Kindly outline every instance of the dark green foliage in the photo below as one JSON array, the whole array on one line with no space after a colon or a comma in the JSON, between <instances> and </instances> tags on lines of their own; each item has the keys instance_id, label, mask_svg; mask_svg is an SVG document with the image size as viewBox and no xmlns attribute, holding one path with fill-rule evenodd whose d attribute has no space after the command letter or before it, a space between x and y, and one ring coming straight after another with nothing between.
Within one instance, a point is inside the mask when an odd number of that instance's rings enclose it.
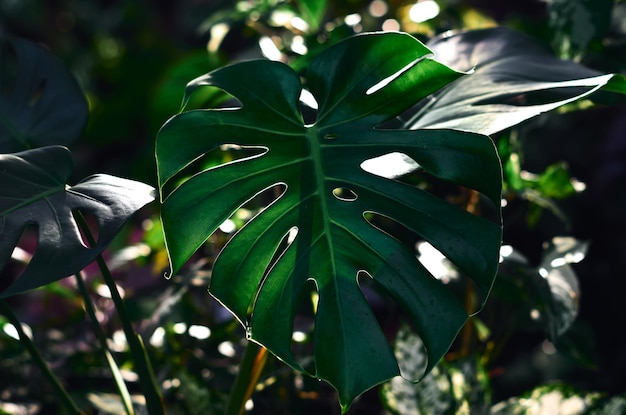
<instances>
[{"instance_id":1,"label":"dark green foliage","mask_svg":"<svg viewBox=\"0 0 626 415\"><path fill-rule=\"evenodd\" d=\"M204 170L163 196L162 219L174 273L221 224L258 193L279 185L281 195L238 232L215 261L210 290L245 326L251 340L259 342L295 369L304 370L291 351L293 321L302 303L310 300L312 280L317 297L314 332L315 368L310 375L329 381L337 390L345 409L358 394L398 374L394 359L358 285L358 273L367 273L410 317L425 341L428 357L427 372L443 356L467 317L467 311L411 256L412 247L400 244L365 220L367 212L390 218L427 239L466 272L483 292L490 291L501 237L499 226L452 207L417 188L370 173L360 166L371 159L401 150L427 173L483 191L495 205L500 197L500 166L492 143L487 137L452 131L425 130L411 131L382 129L376 127L460 75L424 56L430 51L408 35L388 33L358 36L337 44L316 57L308 68L305 83L319 104L314 124L305 125L297 107L302 87L295 73L283 64L256 60L219 69L191 83L189 90L209 84L227 91L241 102L241 109L185 112L165 124L157 139L157 163L161 188L194 159L225 144L258 149L258 155ZM294 229L298 231L285 248L280 244Z\"/></svg>"},{"instance_id":2,"label":"dark green foliage","mask_svg":"<svg viewBox=\"0 0 626 415\"><path fill-rule=\"evenodd\" d=\"M621 307L624 234L623 110L605 105L625 102L624 1L501 2L475 9L477 3L437 1L438 16L418 24L410 20L413 3L243 0L235 2L5 2L0 5L0 32L22 34L47 46L5 35L0 52L0 283L4 316L14 310L34 339L20 343L41 350L46 361L36 369L12 336L17 319L0 317L0 401L0 411L26 410L53 413L81 409L131 414L130 399L141 413L221 413L254 403L253 413L326 413L337 411L337 400L354 414L407 413L521 413L550 404L579 407L581 415L622 412L624 345L614 329L625 324ZM159 183L164 205L147 205L134 220L131 215L152 200L150 186L93 170ZM100 347L83 320L83 303L94 305L94 322L103 326ZM259 342L284 360L256 360L248 339ZM78 297L74 280L62 276L80 272L84 295ZM157 128L171 116L157 137L157 176L152 149ZM412 34L377 32L394 25ZM84 216L98 241L89 242ZM334 387L303 375L299 371L328 380ZM502 184L494 141L504 169ZM303 88L315 97L316 103L299 94ZM91 121L84 132L88 100ZM61 382L52 389L53 370ZM122 293L112 306L109 294ZM185 112L176 116L182 96ZM106 290L97 274L107 275ZM149 362L156 363L154 383ZM96 257L99 270L88 264Z\"/></svg>"},{"instance_id":3,"label":"dark green foliage","mask_svg":"<svg viewBox=\"0 0 626 415\"><path fill-rule=\"evenodd\" d=\"M78 84L63 62L41 46L20 37L0 36L0 153L10 153L53 144L68 145L78 139L86 123L88 112L87 102Z\"/></svg>"},{"instance_id":4,"label":"dark green foliage","mask_svg":"<svg viewBox=\"0 0 626 415\"><path fill-rule=\"evenodd\" d=\"M0 297L5 297L39 287L76 273L92 262L108 245L131 215L153 199L152 188L144 184L107 175L94 175L73 186L66 185L72 168L70 152L65 148L57 145L13 154L0 154L0 181L4 184L0 190L0 270L7 262L26 225L34 225L37 230L37 248L26 270L16 281L1 281ZM74 216L77 212L97 218L98 239L95 245L89 246L81 239L79 227Z\"/></svg>"}]
</instances>

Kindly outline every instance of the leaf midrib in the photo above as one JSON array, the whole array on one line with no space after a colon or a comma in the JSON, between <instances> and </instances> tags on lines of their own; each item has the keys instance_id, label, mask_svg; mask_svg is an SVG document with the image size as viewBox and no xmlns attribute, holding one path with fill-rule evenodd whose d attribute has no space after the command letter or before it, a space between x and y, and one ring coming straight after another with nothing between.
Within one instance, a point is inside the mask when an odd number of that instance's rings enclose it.
<instances>
[{"instance_id":1,"label":"leaf midrib","mask_svg":"<svg viewBox=\"0 0 626 415\"><path fill-rule=\"evenodd\" d=\"M331 279L336 297L335 301L340 304L338 279L334 246L332 239L330 212L327 201L328 196L325 189L326 177L323 169L322 144L319 137L322 132L314 125L307 129L307 141L309 145L310 153L313 163L316 191L319 196L321 212L322 212L323 232L321 233L326 239L329 249L329 258L331 269ZM344 355L350 352L345 349L347 335L346 330L340 330L342 338L341 344L344 345L343 351ZM345 320L342 308L338 306L338 324L344 325Z\"/></svg>"},{"instance_id":2,"label":"leaf midrib","mask_svg":"<svg viewBox=\"0 0 626 415\"><path fill-rule=\"evenodd\" d=\"M0 217L5 216L23 207L40 200L47 200L49 196L65 190L65 185L60 185L60 186L49 189L43 192L26 199L21 202L2 212L0 212Z\"/></svg>"},{"instance_id":3,"label":"leaf midrib","mask_svg":"<svg viewBox=\"0 0 626 415\"><path fill-rule=\"evenodd\" d=\"M314 125L307 128L306 137L309 146L310 156L313 166L313 175L315 182L316 193L319 197L323 219L323 230L322 234L327 235L329 247L333 247L330 230L329 215L329 209L326 198L325 187L326 177L323 168L322 144L319 139L320 130ZM330 258L332 266L332 274L336 275L335 260L333 250L330 248Z\"/></svg>"}]
</instances>

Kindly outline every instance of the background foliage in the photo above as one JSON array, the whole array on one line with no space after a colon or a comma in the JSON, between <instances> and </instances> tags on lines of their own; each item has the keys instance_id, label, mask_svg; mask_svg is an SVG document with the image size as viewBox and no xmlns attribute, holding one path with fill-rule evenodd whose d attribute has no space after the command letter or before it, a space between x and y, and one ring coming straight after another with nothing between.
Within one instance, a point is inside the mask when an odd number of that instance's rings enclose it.
<instances>
[{"instance_id":1,"label":"background foliage","mask_svg":"<svg viewBox=\"0 0 626 415\"><path fill-rule=\"evenodd\" d=\"M624 184L626 177L626 109L623 104L590 106L584 101L535 118L519 126L493 135L503 161L505 177L504 244L510 247L488 305L460 335L444 363L432 374L450 381L434 404L421 402L421 413L454 413L460 409L493 403L496 413L512 413L519 395L547 396L561 404L583 401L585 410L602 413L603 405L621 405L618 400L604 401L625 391L626 343L620 333L626 322L623 307L626 234ZM70 68L88 99L90 112L87 127L72 149L75 167L68 182L74 183L96 171L136 179L156 186L153 140L161 124L178 111L187 81L234 60L265 56L301 68L325 46L358 32L385 29L408 31L423 40L452 29L507 26L526 33L549 45L556 54L604 73L626 73L626 4L621 1L477 1L437 1L438 13L426 21L411 18L414 2L378 1L301 2L137 1L102 2L90 1L27 2L0 1L0 33L16 34L43 43ZM162 278L168 264L155 208L142 210L105 253L139 330L148 340L156 375L171 413L222 413L241 356L243 329L205 292L213 258L233 230L250 218L244 209L216 234L173 280ZM78 402L98 408L104 413L117 413L109 394L115 392L83 313L74 283L67 279L11 300L11 305L34 334L35 341ZM11 337L10 325L0 315L0 413L57 413L57 402L18 342ZM278 361L269 360L253 400L253 413L337 413L336 396L327 385L297 374ZM95 267L85 270L90 289L133 394L139 393L128 348L119 338L120 326ZM400 411L392 383L367 393L355 402L350 412L362 414ZM538 277L554 259L568 262L553 281ZM219 93L194 96L191 107L223 101ZM443 186L439 192L471 204L471 195ZM475 380L460 388L452 382L455 372ZM381 305L380 318L394 326L398 319ZM404 395L433 395L410 387ZM537 310L546 311L559 318L537 318ZM445 261L438 261L445 275L453 275ZM2 274L14 272L20 265L16 260ZM407 335L395 345L400 354ZM565 283L565 296L554 294ZM21 245L28 251L26 236Z\"/></svg>"}]
</instances>

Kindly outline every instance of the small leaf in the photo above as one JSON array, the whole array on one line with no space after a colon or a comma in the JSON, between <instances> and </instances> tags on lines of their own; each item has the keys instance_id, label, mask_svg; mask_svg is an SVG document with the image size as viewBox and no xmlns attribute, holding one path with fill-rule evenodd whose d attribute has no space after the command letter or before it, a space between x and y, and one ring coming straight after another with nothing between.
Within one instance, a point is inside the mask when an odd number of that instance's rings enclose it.
<instances>
[{"instance_id":1,"label":"small leaf","mask_svg":"<svg viewBox=\"0 0 626 415\"><path fill-rule=\"evenodd\" d=\"M544 297L547 307L547 318L548 330L551 340L555 341L557 337L563 334L573 323L578 315L580 296L580 290L577 276L570 264L577 263L583 260L588 248L588 243L580 241L570 237L557 237L552 240L539 267L539 273L546 281L549 287L550 295Z\"/></svg>"},{"instance_id":2,"label":"small leaf","mask_svg":"<svg viewBox=\"0 0 626 415\"><path fill-rule=\"evenodd\" d=\"M74 77L61 61L40 45L18 37L0 38L0 153L10 153L52 144L68 145L80 136L87 120L88 108L86 99Z\"/></svg>"},{"instance_id":3,"label":"small leaf","mask_svg":"<svg viewBox=\"0 0 626 415\"><path fill-rule=\"evenodd\" d=\"M503 256L493 294L500 297L506 304L513 305L516 309L517 313L525 319L521 324L528 324L529 318L538 323L553 343L572 326L577 316L579 309L580 291L578 279L571 265L584 259L589 244L571 237L556 237L545 247L543 260L536 266L528 263L527 259L521 254L509 246L503 247L502 252L507 252Z\"/></svg>"},{"instance_id":4,"label":"small leaf","mask_svg":"<svg viewBox=\"0 0 626 415\"><path fill-rule=\"evenodd\" d=\"M557 163L547 167L545 171L540 176L537 183L540 192L547 197L562 199L569 197L578 192L573 184L577 182L571 178L567 165L563 163Z\"/></svg>"},{"instance_id":5,"label":"small leaf","mask_svg":"<svg viewBox=\"0 0 626 415\"><path fill-rule=\"evenodd\" d=\"M139 209L153 200L153 190L150 186L134 181L101 174L91 176L74 186L67 186L66 182L73 168L69 150L61 146L50 146L13 154L0 154L0 235L0 270L4 269L25 227L32 224L37 227L38 234L37 249L27 267L16 281L0 281L0 298L16 294L45 285L78 272L90 263L107 247L129 217ZM91 247L84 246L73 211L97 217L99 232L97 243Z\"/></svg>"},{"instance_id":6,"label":"small leaf","mask_svg":"<svg viewBox=\"0 0 626 415\"><path fill-rule=\"evenodd\" d=\"M298 0L297 3L303 18L309 25L313 32L317 31L319 28L326 9L327 0Z\"/></svg>"}]
</instances>

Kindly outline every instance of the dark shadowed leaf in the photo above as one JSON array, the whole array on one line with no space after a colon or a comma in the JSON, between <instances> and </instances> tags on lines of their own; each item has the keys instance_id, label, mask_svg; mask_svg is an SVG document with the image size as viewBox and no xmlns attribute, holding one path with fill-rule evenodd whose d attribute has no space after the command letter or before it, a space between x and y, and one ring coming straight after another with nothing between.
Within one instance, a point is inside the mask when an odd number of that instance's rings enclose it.
<instances>
[{"instance_id":1,"label":"dark shadowed leaf","mask_svg":"<svg viewBox=\"0 0 626 415\"><path fill-rule=\"evenodd\" d=\"M67 145L76 140L81 134L87 119L88 111L87 101L73 76L61 61L40 45L18 37L0 38L0 153L10 153L52 144Z\"/></svg>"},{"instance_id":2,"label":"dark shadowed leaf","mask_svg":"<svg viewBox=\"0 0 626 415\"><path fill-rule=\"evenodd\" d=\"M73 187L66 184L72 169L72 162L69 150L61 146L51 146L12 154L0 154L0 235L0 271L4 268L26 226L35 225L38 233L36 251L23 273L14 281L0 281L0 297L5 297L36 288L78 272L95 259L109 244L129 217L143 206L153 200L153 188L142 183L102 174L90 176ZM80 212L84 215L97 218L98 226L97 244L87 248L81 237L73 212Z\"/></svg>"},{"instance_id":3,"label":"dark shadowed leaf","mask_svg":"<svg viewBox=\"0 0 626 415\"><path fill-rule=\"evenodd\" d=\"M578 278L571 265L584 260L588 247L588 242L580 241L570 237L555 237L546 249L544 257L538 269L539 275L545 279L549 288L549 293L544 293L547 315L545 321L550 338L553 342L561 335L570 328L578 315L580 298L580 291Z\"/></svg>"},{"instance_id":4,"label":"dark shadowed leaf","mask_svg":"<svg viewBox=\"0 0 626 415\"><path fill-rule=\"evenodd\" d=\"M431 101L405 117L405 126L412 129L427 128L451 128L485 134L493 134L518 124L539 114L601 91L616 92L626 95L626 77L615 74L603 74L573 62L558 59L548 48L524 34L504 27L499 28L468 31L442 35L431 40L428 44L439 61L455 69L466 71L474 69L473 73L459 80L433 97Z\"/></svg>"},{"instance_id":5,"label":"dark shadowed leaf","mask_svg":"<svg viewBox=\"0 0 626 415\"><path fill-rule=\"evenodd\" d=\"M411 36L394 32L360 35L334 45L316 57L306 71L306 86L318 104L316 122L306 125L300 112L301 80L290 67L275 61L248 61L218 69L190 83L188 91L207 85L222 89L239 100L241 108L187 111L173 118L160 130L156 145L158 173L162 200L162 221L174 274L223 222L254 196L271 188L277 198L250 221L227 243L215 262L209 291L238 317L252 340L260 343L293 368L305 371L291 349L294 318L304 304L315 309L314 368L310 374L327 381L337 389L344 412L361 392L399 374L396 360L360 287L359 278L370 278L407 313L426 346L427 372L439 361L468 317L463 303L417 261L414 246L392 237L370 223L370 216L387 217L427 240L472 279L483 292L489 292L496 271L501 234L500 225L471 214L419 188L367 172L362 166L365 161L395 152L415 162L430 175L481 191L499 207L501 187L500 164L493 144L487 136L448 130L387 130L378 126L461 75L430 58L430 51ZM189 178L184 171L192 162L227 145L255 151L236 161L204 169Z\"/></svg>"},{"instance_id":6,"label":"dark shadowed leaf","mask_svg":"<svg viewBox=\"0 0 626 415\"><path fill-rule=\"evenodd\" d=\"M553 343L572 326L579 312L580 292L578 278L571 265L584 259L589 243L570 237L554 237L550 243L546 243L542 261L536 266L532 264L519 252L507 245L502 248L502 262L499 269L498 277L493 296L499 296L509 304L514 304L520 316L531 319L540 326Z\"/></svg>"}]
</instances>

